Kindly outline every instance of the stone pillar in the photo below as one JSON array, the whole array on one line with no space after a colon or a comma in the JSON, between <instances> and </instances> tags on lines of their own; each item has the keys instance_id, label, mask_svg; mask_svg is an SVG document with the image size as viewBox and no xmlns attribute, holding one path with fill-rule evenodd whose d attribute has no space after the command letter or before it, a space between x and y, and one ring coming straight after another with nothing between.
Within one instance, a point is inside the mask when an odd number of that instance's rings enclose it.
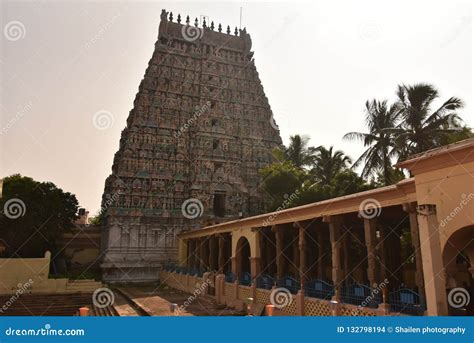
<instances>
[{"instance_id":1,"label":"stone pillar","mask_svg":"<svg viewBox=\"0 0 474 343\"><path fill-rule=\"evenodd\" d=\"M194 239L190 239L189 242L189 257L188 255L189 262L189 266L190 268L194 268L195 254L195 241Z\"/></svg>"},{"instance_id":2,"label":"stone pillar","mask_svg":"<svg viewBox=\"0 0 474 343\"><path fill-rule=\"evenodd\" d=\"M378 252L378 256L379 256L381 260L380 264L384 264L379 267L380 277L380 279L383 280L388 279L390 276L387 270L389 266L390 262L387 256L387 249L390 249L390 247L387 243L387 236L386 231L387 229L385 227L381 226L380 228L379 226L380 238L380 243L377 248Z\"/></svg>"},{"instance_id":3,"label":"stone pillar","mask_svg":"<svg viewBox=\"0 0 474 343\"><path fill-rule=\"evenodd\" d=\"M213 236L212 235L209 239L209 251L208 249L209 256L209 260L208 265L209 263L209 268L212 272L212 270L217 270L218 268L217 254L218 252L216 248L216 238Z\"/></svg>"},{"instance_id":4,"label":"stone pillar","mask_svg":"<svg viewBox=\"0 0 474 343\"><path fill-rule=\"evenodd\" d=\"M218 273L224 273L225 257L225 238L222 234L218 236Z\"/></svg>"},{"instance_id":5,"label":"stone pillar","mask_svg":"<svg viewBox=\"0 0 474 343\"><path fill-rule=\"evenodd\" d=\"M225 279L224 275L220 274L221 275L217 275L215 279L215 285L216 299L218 304L222 304L225 303L224 296Z\"/></svg>"},{"instance_id":6,"label":"stone pillar","mask_svg":"<svg viewBox=\"0 0 474 343\"><path fill-rule=\"evenodd\" d=\"M305 314L305 298L304 291L305 290L301 289L297 292L295 299L296 303L296 311L298 316L304 316Z\"/></svg>"},{"instance_id":7,"label":"stone pillar","mask_svg":"<svg viewBox=\"0 0 474 343\"><path fill-rule=\"evenodd\" d=\"M263 273L268 274L273 274L274 270L273 269L273 264L274 260L272 257L272 253L271 248L272 250L274 245L269 242L270 238L268 235L262 235L262 238L264 242L264 251L263 253L265 257L265 261L263 265L262 266Z\"/></svg>"},{"instance_id":8,"label":"stone pillar","mask_svg":"<svg viewBox=\"0 0 474 343\"><path fill-rule=\"evenodd\" d=\"M376 242L376 220L372 219L364 218L364 231L366 247L367 250L368 264L367 272L369 285L372 289L377 282L376 251L375 253Z\"/></svg>"},{"instance_id":9,"label":"stone pillar","mask_svg":"<svg viewBox=\"0 0 474 343\"><path fill-rule=\"evenodd\" d=\"M200 247L202 243L202 240L198 238L199 239L195 239L195 267L196 269L200 268L201 260L201 251Z\"/></svg>"},{"instance_id":10,"label":"stone pillar","mask_svg":"<svg viewBox=\"0 0 474 343\"><path fill-rule=\"evenodd\" d=\"M411 238L414 251L415 259L416 271L415 276L415 280L420 298L420 304L423 308L426 306L425 297L424 282L423 277L422 258L420 246L420 241L418 223L415 203L407 203L403 205L404 211L408 213L409 217Z\"/></svg>"},{"instance_id":11,"label":"stone pillar","mask_svg":"<svg viewBox=\"0 0 474 343\"><path fill-rule=\"evenodd\" d=\"M422 258L424 283L427 307L427 314L431 316L441 316L448 315L448 310L445 283L445 276L443 264L438 221L436 214L436 205L425 204L417 206L421 252Z\"/></svg>"},{"instance_id":12,"label":"stone pillar","mask_svg":"<svg viewBox=\"0 0 474 343\"><path fill-rule=\"evenodd\" d=\"M324 261L324 237L323 228L319 226L318 231L318 245L319 243L318 250L318 259L317 266L318 270L317 274L319 279L325 279L324 266L323 259Z\"/></svg>"},{"instance_id":13,"label":"stone pillar","mask_svg":"<svg viewBox=\"0 0 474 343\"><path fill-rule=\"evenodd\" d=\"M193 254L193 241L192 239L188 239L187 244L187 265L186 263L187 268L192 268L192 266L193 260L192 262Z\"/></svg>"},{"instance_id":14,"label":"stone pillar","mask_svg":"<svg viewBox=\"0 0 474 343\"><path fill-rule=\"evenodd\" d=\"M231 270L235 277L238 278L239 276L239 268L240 262L237 256L232 256L231 259Z\"/></svg>"},{"instance_id":15,"label":"stone pillar","mask_svg":"<svg viewBox=\"0 0 474 343\"><path fill-rule=\"evenodd\" d=\"M263 237L262 232L258 229L252 230L255 236L255 243L254 248L251 248L251 256L249 257L250 261L250 272L252 280L253 281L255 281L255 279L261 272L261 267L262 253L263 253L261 245L262 245L262 241Z\"/></svg>"},{"instance_id":16,"label":"stone pillar","mask_svg":"<svg viewBox=\"0 0 474 343\"><path fill-rule=\"evenodd\" d=\"M349 234L345 234L342 238L343 254L344 257L343 262L343 274L346 285L348 281L348 277L351 272L351 270L349 266L349 243L348 238L349 240Z\"/></svg>"},{"instance_id":17,"label":"stone pillar","mask_svg":"<svg viewBox=\"0 0 474 343\"><path fill-rule=\"evenodd\" d=\"M293 249L293 261L292 266L294 267L295 271L294 270L295 278L299 278L299 270L300 252L299 247L298 240L295 240L293 244L292 243ZM298 234L297 232L297 236L298 238ZM294 240L294 238L291 239Z\"/></svg>"},{"instance_id":18,"label":"stone pillar","mask_svg":"<svg viewBox=\"0 0 474 343\"><path fill-rule=\"evenodd\" d=\"M189 252L188 245L189 240L179 239L178 244L178 253L179 259L178 257L178 262L181 267L187 267L188 263L188 250Z\"/></svg>"},{"instance_id":19,"label":"stone pillar","mask_svg":"<svg viewBox=\"0 0 474 343\"><path fill-rule=\"evenodd\" d=\"M206 259L207 261L206 254L206 238L201 238L199 241L199 250L200 252L199 261L200 262L199 266L202 271L206 270Z\"/></svg>"},{"instance_id":20,"label":"stone pillar","mask_svg":"<svg viewBox=\"0 0 474 343\"><path fill-rule=\"evenodd\" d=\"M261 258L259 257L250 257L251 275L253 281L260 273Z\"/></svg>"},{"instance_id":21,"label":"stone pillar","mask_svg":"<svg viewBox=\"0 0 474 343\"><path fill-rule=\"evenodd\" d=\"M299 253L299 274L301 286L302 291L303 290L305 285L306 277L306 231L305 229L300 223L296 222L295 225L298 229L299 237L298 243Z\"/></svg>"},{"instance_id":22,"label":"stone pillar","mask_svg":"<svg viewBox=\"0 0 474 343\"><path fill-rule=\"evenodd\" d=\"M285 261L283 253L284 247L284 241L283 243L284 238L282 229L277 227L275 224L272 228L273 233L274 232L276 240L276 255L277 275L277 279L283 278Z\"/></svg>"},{"instance_id":23,"label":"stone pillar","mask_svg":"<svg viewBox=\"0 0 474 343\"><path fill-rule=\"evenodd\" d=\"M340 302L340 289L342 280L341 259L340 253L341 249L341 241L342 221L342 217L330 216L324 216L323 221L329 224L330 237L332 252L332 280L334 284L335 295L334 298L335 301Z\"/></svg>"}]
</instances>

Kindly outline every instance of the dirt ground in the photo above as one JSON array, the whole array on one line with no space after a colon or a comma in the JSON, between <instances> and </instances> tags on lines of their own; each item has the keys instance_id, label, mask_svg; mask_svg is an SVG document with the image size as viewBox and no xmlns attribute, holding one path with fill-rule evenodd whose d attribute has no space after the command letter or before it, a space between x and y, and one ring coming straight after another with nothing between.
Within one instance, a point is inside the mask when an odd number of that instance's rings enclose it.
<instances>
[{"instance_id":1,"label":"dirt ground","mask_svg":"<svg viewBox=\"0 0 474 343\"><path fill-rule=\"evenodd\" d=\"M235 316L244 315L244 313L218 304L212 299L208 297L202 296L195 298L190 294L164 286L126 286L120 288L128 294L133 301L151 315L156 316ZM174 313L170 312L170 304L177 304L179 310Z\"/></svg>"}]
</instances>

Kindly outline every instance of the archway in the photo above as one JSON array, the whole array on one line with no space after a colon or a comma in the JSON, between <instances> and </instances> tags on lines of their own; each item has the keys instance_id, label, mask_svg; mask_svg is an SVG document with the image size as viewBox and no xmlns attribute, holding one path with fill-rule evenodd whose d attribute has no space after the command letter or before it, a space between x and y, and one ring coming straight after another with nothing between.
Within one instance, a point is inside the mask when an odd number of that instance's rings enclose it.
<instances>
[{"instance_id":1,"label":"archway","mask_svg":"<svg viewBox=\"0 0 474 343\"><path fill-rule=\"evenodd\" d=\"M474 273L474 226L469 226L457 230L448 238L443 250L443 262L446 273L446 286L448 294L448 304L451 315L474 315L474 300L472 297L474 290L474 285L473 281ZM450 295L450 291L454 294L460 291L470 295L470 302L464 306L458 307L460 304L454 304L449 303ZM457 299L463 299L461 297Z\"/></svg>"},{"instance_id":2,"label":"archway","mask_svg":"<svg viewBox=\"0 0 474 343\"><path fill-rule=\"evenodd\" d=\"M251 271L250 256L251 256L250 247L249 241L245 237L241 237L238 241L237 243L236 252L237 272L238 276L242 276L245 273L250 273Z\"/></svg>"}]
</instances>

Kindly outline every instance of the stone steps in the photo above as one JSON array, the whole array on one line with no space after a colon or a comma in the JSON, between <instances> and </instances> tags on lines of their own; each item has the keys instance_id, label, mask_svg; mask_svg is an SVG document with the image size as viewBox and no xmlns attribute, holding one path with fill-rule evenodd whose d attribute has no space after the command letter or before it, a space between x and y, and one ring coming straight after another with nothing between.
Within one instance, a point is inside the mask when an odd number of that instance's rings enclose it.
<instances>
[{"instance_id":1,"label":"stone steps","mask_svg":"<svg viewBox=\"0 0 474 343\"><path fill-rule=\"evenodd\" d=\"M72 281L68 281L66 285L66 291L92 292L93 293L96 289L104 287L102 286L104 285L100 282L92 280L76 280Z\"/></svg>"},{"instance_id":2,"label":"stone steps","mask_svg":"<svg viewBox=\"0 0 474 343\"><path fill-rule=\"evenodd\" d=\"M71 316L75 315L80 307L92 305L92 293L79 293L77 294L24 294L14 301L10 296L0 296L0 304L4 304L8 309L0 311L0 316Z\"/></svg>"}]
</instances>

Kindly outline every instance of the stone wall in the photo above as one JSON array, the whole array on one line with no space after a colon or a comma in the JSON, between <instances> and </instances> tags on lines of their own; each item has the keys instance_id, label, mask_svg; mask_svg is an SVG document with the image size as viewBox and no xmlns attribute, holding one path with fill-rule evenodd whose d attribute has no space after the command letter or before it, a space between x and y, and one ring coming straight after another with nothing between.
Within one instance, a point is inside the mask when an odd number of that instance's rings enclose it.
<instances>
[{"instance_id":1,"label":"stone wall","mask_svg":"<svg viewBox=\"0 0 474 343\"><path fill-rule=\"evenodd\" d=\"M6 258L0 259L0 294L12 294L37 293L76 293L81 292L90 293L101 286L101 282L96 282L92 280L82 280L77 282L71 281L67 278L49 279L49 273L51 258L51 254L48 250L43 258Z\"/></svg>"}]
</instances>

